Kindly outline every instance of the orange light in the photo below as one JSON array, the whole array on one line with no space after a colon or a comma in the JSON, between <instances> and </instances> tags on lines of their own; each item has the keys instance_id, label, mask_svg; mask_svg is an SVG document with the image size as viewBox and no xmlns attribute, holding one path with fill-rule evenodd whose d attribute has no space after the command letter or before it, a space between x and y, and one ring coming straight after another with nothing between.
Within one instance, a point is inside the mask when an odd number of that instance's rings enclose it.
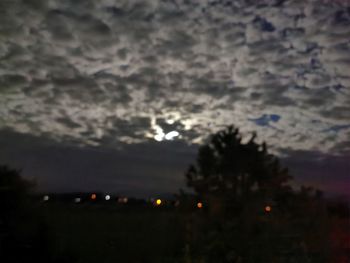
<instances>
[{"instance_id":1,"label":"orange light","mask_svg":"<svg viewBox=\"0 0 350 263\"><path fill-rule=\"evenodd\" d=\"M95 200L97 196L95 195L97 194L91 194L91 199L94 200Z\"/></svg>"},{"instance_id":2,"label":"orange light","mask_svg":"<svg viewBox=\"0 0 350 263\"><path fill-rule=\"evenodd\" d=\"M161 199L157 199L156 201L156 205L159 205L157 206L161 205L162 201Z\"/></svg>"},{"instance_id":3,"label":"orange light","mask_svg":"<svg viewBox=\"0 0 350 263\"><path fill-rule=\"evenodd\" d=\"M203 208L203 203L199 202L197 204L197 208L199 208L199 209Z\"/></svg>"},{"instance_id":4,"label":"orange light","mask_svg":"<svg viewBox=\"0 0 350 263\"><path fill-rule=\"evenodd\" d=\"M265 212L271 212L272 209L271 206L265 206Z\"/></svg>"}]
</instances>

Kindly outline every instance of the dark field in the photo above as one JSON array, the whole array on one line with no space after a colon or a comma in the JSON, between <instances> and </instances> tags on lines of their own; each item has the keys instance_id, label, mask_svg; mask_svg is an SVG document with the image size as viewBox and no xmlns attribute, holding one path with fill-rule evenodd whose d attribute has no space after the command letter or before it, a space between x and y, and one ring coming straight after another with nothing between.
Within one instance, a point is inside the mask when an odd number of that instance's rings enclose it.
<instances>
[{"instance_id":1,"label":"dark field","mask_svg":"<svg viewBox=\"0 0 350 263\"><path fill-rule=\"evenodd\" d=\"M53 248L56 253L63 253L70 257L78 259L78 262L90 263L101 262L127 262L131 263L135 262L178 262L183 258L184 238L184 217L179 214L175 211L165 210L154 208L146 208L129 210L110 207L97 206L52 205L43 208L45 217L48 224L50 233L54 239Z\"/></svg>"}]
</instances>

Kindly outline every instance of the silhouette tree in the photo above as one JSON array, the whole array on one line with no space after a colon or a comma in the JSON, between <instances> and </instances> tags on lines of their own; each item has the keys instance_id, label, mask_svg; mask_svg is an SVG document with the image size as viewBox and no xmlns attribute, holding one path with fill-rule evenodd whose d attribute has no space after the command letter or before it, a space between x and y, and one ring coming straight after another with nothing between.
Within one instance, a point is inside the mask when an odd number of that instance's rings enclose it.
<instances>
[{"instance_id":1,"label":"silhouette tree","mask_svg":"<svg viewBox=\"0 0 350 263\"><path fill-rule=\"evenodd\" d=\"M0 262L8 263L35 262L39 263L43 262L47 263L66 262L76 262L73 257L71 259L69 255L61 254L55 255L52 249L53 243L48 226L40 212L33 204L30 197L30 191L34 184L24 179L20 175L20 171L4 165L0 165Z\"/></svg>"},{"instance_id":2,"label":"silhouette tree","mask_svg":"<svg viewBox=\"0 0 350 263\"><path fill-rule=\"evenodd\" d=\"M230 126L210 137L209 142L200 147L198 152L197 163L190 166L186 174L187 182L188 186L193 188L199 195L205 196L212 195L224 197L228 200L235 201L241 201L247 199L253 194L259 193L267 197L277 193L286 187L285 183L291 179L287 169L282 167L277 157L269 154L265 143L259 144L255 142L256 135L255 132L247 143L242 143L242 137L237 128Z\"/></svg>"},{"instance_id":3,"label":"silhouette tree","mask_svg":"<svg viewBox=\"0 0 350 263\"><path fill-rule=\"evenodd\" d=\"M29 191L33 184L27 181L20 177L20 171L18 170L12 169L4 165L0 165L0 196L1 218L2 222L6 221L6 217L11 216L15 213L19 212L19 211L25 204Z\"/></svg>"},{"instance_id":4,"label":"silhouette tree","mask_svg":"<svg viewBox=\"0 0 350 263\"><path fill-rule=\"evenodd\" d=\"M326 218L320 193L316 191L313 195L312 189L303 187L300 193L295 192L287 183L292 179L287 168L283 168L278 158L268 152L266 143L257 144L255 132L245 144L242 140L242 136L237 128L230 126L211 136L207 142L199 148L196 163L190 166L185 175L189 187L193 188L200 198L209 209L209 213L192 213L188 244L189 250L188 254L193 262L325 262L326 240ZM315 217L319 217L318 224L312 223ZM321 241L313 248L316 239Z\"/></svg>"}]
</instances>

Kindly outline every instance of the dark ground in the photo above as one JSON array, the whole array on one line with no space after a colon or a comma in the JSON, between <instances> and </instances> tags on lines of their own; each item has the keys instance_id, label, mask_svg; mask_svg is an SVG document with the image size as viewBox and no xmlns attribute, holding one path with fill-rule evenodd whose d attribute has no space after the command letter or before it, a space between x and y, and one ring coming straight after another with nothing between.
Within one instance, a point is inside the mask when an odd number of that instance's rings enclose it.
<instances>
[{"instance_id":1,"label":"dark ground","mask_svg":"<svg viewBox=\"0 0 350 263\"><path fill-rule=\"evenodd\" d=\"M178 262L183 258L184 240L184 217L175 211L149 207L140 209L119 209L111 207L75 205L51 205L42 208L44 214L54 241L54 250L58 253L69 253L70 256L78 258L79 262L90 263L123 262L133 263L140 262L144 263L151 262Z\"/></svg>"}]
</instances>

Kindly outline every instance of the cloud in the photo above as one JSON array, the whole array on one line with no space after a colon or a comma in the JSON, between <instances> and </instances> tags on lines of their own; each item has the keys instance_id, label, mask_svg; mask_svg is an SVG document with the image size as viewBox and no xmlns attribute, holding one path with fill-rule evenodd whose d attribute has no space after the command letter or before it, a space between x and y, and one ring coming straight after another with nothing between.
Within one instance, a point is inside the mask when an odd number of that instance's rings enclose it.
<instances>
[{"instance_id":1,"label":"cloud","mask_svg":"<svg viewBox=\"0 0 350 263\"><path fill-rule=\"evenodd\" d=\"M19 132L35 136L46 135L57 141L69 141L78 145L112 145L117 148L122 144L144 143L156 136L152 119L164 130L168 129L167 122L172 121L186 143L200 143L207 135L232 122L246 133L256 129L262 140L270 141L280 149L335 151L337 145L350 140L343 128L331 138L324 130L345 125L350 112L349 79L347 70L350 66L348 36L349 13L343 6L330 3L283 1L262 1L258 4L252 1L138 1L55 1L32 0L28 1L8 1L3 4L0 27L0 65L0 129L9 128ZM279 121L272 116L283 116ZM271 125L277 129L268 129Z\"/></svg>"}]
</instances>

